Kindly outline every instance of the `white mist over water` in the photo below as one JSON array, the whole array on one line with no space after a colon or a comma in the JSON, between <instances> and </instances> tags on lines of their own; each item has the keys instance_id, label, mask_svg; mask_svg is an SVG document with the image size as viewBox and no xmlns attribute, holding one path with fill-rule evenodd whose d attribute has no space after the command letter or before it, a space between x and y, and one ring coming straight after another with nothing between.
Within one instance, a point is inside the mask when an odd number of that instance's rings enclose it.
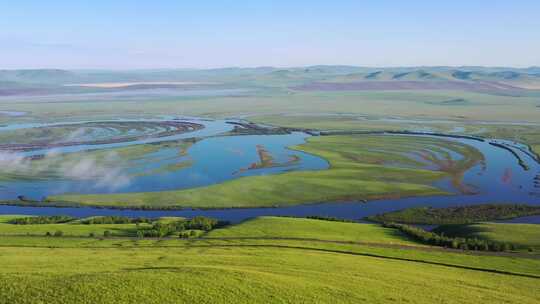
<instances>
[{"instance_id":1,"label":"white mist over water","mask_svg":"<svg viewBox=\"0 0 540 304\"><path fill-rule=\"evenodd\" d=\"M129 185L131 181L130 177L123 170L119 156L114 152L107 152L102 158L98 159L94 157L83 157L76 159L63 160L62 154L57 150L54 149L45 153L42 159L32 160L24 156L20 153L12 152L0 152L0 173L9 175L26 176L30 178L39 178L40 175L52 176L57 179L85 180L90 182L90 187L100 188L112 191L120 188Z\"/></svg>"}]
</instances>

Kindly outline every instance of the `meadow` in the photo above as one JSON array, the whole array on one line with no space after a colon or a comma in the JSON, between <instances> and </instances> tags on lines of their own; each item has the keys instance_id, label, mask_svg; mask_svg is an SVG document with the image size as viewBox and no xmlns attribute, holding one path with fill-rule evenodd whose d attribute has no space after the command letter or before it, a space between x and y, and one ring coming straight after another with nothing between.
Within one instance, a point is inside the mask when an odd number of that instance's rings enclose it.
<instances>
[{"instance_id":1,"label":"meadow","mask_svg":"<svg viewBox=\"0 0 540 304\"><path fill-rule=\"evenodd\" d=\"M256 91L245 96L217 96L211 97L197 96L168 98L156 96L150 100L133 100L110 97L104 100L88 98L84 99L74 95L70 99L69 95L53 102L28 100L18 103L11 100L0 100L0 110L21 111L30 113L20 117L1 117L0 123L19 121L61 121L83 119L93 120L98 119L160 116L164 113L218 118L246 116L255 117L280 116L284 114L307 114L323 116L330 114L348 114L381 117L391 117L437 119L452 119L464 121L495 121L499 122L512 121L538 122L538 98L533 96L506 96L457 91L349 91L327 92L307 92L273 88L269 90ZM470 101L464 104L449 105L444 102L456 98Z\"/></svg>"},{"instance_id":2,"label":"meadow","mask_svg":"<svg viewBox=\"0 0 540 304\"><path fill-rule=\"evenodd\" d=\"M376 225L334 222L310 219L263 217L237 225L214 230L201 238L188 240L174 239L8 236L0 238L2 256L0 272L0 303L93 303L97 302L152 303L184 303L196 301L203 303L282 303L324 302L357 303L361 301L373 302L458 303L476 303L481 300L496 303L534 303L539 300L540 260L525 257L496 255L480 255L431 249L408 240L402 235ZM62 224L71 227L76 225Z\"/></svg>"}]
</instances>

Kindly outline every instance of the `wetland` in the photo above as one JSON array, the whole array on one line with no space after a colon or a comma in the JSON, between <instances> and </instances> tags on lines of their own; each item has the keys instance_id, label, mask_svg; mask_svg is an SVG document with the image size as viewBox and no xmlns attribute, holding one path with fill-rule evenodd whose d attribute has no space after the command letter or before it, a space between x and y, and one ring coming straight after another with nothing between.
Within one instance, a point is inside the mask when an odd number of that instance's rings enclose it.
<instances>
[{"instance_id":1,"label":"wetland","mask_svg":"<svg viewBox=\"0 0 540 304\"><path fill-rule=\"evenodd\" d=\"M82 216L111 214L162 215L168 212L175 215L207 215L235 221L260 215L289 215L298 216L323 215L354 219L408 207L477 204L488 202L537 204L540 193L538 186L539 165L525 147L512 142L471 137L419 132L315 132L310 130L273 127L237 120L212 120L193 117L168 117L149 119L16 125L6 125L0 133L0 137L13 139L2 150L3 171L0 179L2 212L40 214L52 212ZM45 132L56 141L40 140ZM70 139L72 133L76 133L77 141Z\"/></svg>"}]
</instances>

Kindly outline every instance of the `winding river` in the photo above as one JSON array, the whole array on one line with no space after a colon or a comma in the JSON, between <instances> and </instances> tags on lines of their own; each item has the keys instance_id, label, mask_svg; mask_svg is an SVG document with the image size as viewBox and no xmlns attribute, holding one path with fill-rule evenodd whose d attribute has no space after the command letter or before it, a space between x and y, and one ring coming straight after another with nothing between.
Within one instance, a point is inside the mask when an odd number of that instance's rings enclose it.
<instances>
[{"instance_id":1,"label":"winding river","mask_svg":"<svg viewBox=\"0 0 540 304\"><path fill-rule=\"evenodd\" d=\"M265 135L218 136L233 129L233 125L224 120L203 120L195 118L183 118L183 120L204 124L205 128L191 132L156 138L149 138L128 142L110 143L99 145L79 145L56 148L56 153L72 153L94 149L106 149L191 138L201 138L188 148L189 154L180 157L192 163L182 169L148 175L131 177L129 183L111 189L92 180L55 179L31 180L0 180L0 199L13 199L22 194L29 198L38 199L44 196L68 192L90 193L111 192L158 191L209 185L248 175L272 174L294 170L323 170L329 166L323 158L287 148L302 143L311 135L300 132L293 132L289 134ZM374 214L418 206L432 206L439 207L488 203L525 203L540 205L540 187L539 183L540 165L520 144L496 140L481 141L467 138L443 137L447 140L454 141L473 146L483 153L485 160L467 171L462 182L474 189L476 193L471 195L456 194L451 196L419 197L362 202L316 203L289 207L209 210L190 210L160 211L103 209L86 207L78 208L28 207L0 205L0 214L63 214L75 216L116 215L157 217L162 216L190 216L204 215L234 222L257 216L268 215L299 216L319 215L355 219ZM161 163L146 163L142 161L140 165L148 167L166 165L168 161L178 161L177 149L165 148L154 153ZM272 166L253 166L262 160L261 151L272 156ZM47 124L11 125L0 128L0 131L43 126ZM23 152L24 158L48 153L50 149L37 149ZM452 191L449 181L442 180L436 186ZM540 218L532 217L522 221L540 224ZM427 135L412 135L408 136L431 136Z\"/></svg>"}]
</instances>

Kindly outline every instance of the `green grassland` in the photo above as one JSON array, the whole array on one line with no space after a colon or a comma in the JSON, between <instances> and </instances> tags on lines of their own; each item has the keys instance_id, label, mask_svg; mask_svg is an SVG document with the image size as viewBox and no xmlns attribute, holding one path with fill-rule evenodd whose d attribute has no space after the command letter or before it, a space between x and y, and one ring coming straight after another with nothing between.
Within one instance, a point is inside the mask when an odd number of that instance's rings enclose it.
<instances>
[{"instance_id":1,"label":"green grassland","mask_svg":"<svg viewBox=\"0 0 540 304\"><path fill-rule=\"evenodd\" d=\"M534 152L538 155L540 155L540 144L534 144L536 145L532 145L531 147Z\"/></svg>"},{"instance_id":2,"label":"green grassland","mask_svg":"<svg viewBox=\"0 0 540 304\"><path fill-rule=\"evenodd\" d=\"M465 145L442 140L427 138L413 138L402 136L325 136L310 138L308 143L294 148L326 158L330 164L330 170L292 172L269 176L255 176L241 178L210 186L183 190L157 192L83 195L71 194L53 196L48 199L51 203L58 202L73 204L122 207L166 208L175 207L188 207L211 208L280 206L314 202L410 196L446 194L430 185L435 181L450 176L457 184L463 171L481 160L482 156L478 151ZM461 160L454 162L452 166L447 167L449 155L445 148L450 149L464 156ZM432 166L438 167L442 171L428 170Z\"/></svg>"},{"instance_id":3,"label":"green grassland","mask_svg":"<svg viewBox=\"0 0 540 304\"><path fill-rule=\"evenodd\" d=\"M409 240L405 235L394 229L383 228L379 225L337 222L302 218L272 217L258 217L258 218L246 221L240 224L209 232L205 237L210 238L244 237L247 238L296 238L326 240L357 242L366 242L396 244L409 245L418 245L418 243Z\"/></svg>"},{"instance_id":4,"label":"green grassland","mask_svg":"<svg viewBox=\"0 0 540 304\"><path fill-rule=\"evenodd\" d=\"M485 239L501 242L509 242L514 244L523 249L531 248L536 250L540 249L540 225L530 224L517 224L495 223L477 223L479 224L459 225L448 225L440 226L436 231L445 233L445 235L463 237Z\"/></svg>"},{"instance_id":5,"label":"green grassland","mask_svg":"<svg viewBox=\"0 0 540 304\"><path fill-rule=\"evenodd\" d=\"M94 238L7 236L0 238L0 285L1 303L95 303L111 302L134 303L186 303L190 302L213 303L356 303L360 302L467 303L535 303L539 301L540 260L530 258L467 254L452 252L427 250L424 246L415 247L414 243L402 248L339 242L339 240L361 241L376 241L386 246L408 244L404 238L376 225L334 222L306 219L264 217L226 228L215 230L203 238L186 241L178 239ZM325 241L311 239L315 235L322 237ZM346 237L339 237L340 229ZM291 239L271 239L283 237Z\"/></svg>"},{"instance_id":6,"label":"green grassland","mask_svg":"<svg viewBox=\"0 0 540 304\"><path fill-rule=\"evenodd\" d=\"M476 303L482 301L493 303L535 303L538 299L538 279L526 278L478 272L441 266L427 265L365 257L291 249L257 248L195 248L130 250L114 249L71 249L3 248L3 268L0 275L2 299L5 303L33 303L40 301L47 303L76 303L83 302L165 303L169 302L182 303L194 302L207 303L275 303L324 302L357 303L362 301L389 302L409 300L418 303L444 302L449 303Z\"/></svg>"},{"instance_id":7,"label":"green grassland","mask_svg":"<svg viewBox=\"0 0 540 304\"><path fill-rule=\"evenodd\" d=\"M165 98L157 97L150 100L91 100L43 102L24 101L24 103L8 102L0 102L0 110L13 110L29 112L29 116L14 117L3 117L0 122L17 121L57 121L83 119L99 119L136 116L148 117L165 113L180 115L191 115L211 117L227 117L243 115L279 115L285 113L306 113L317 114L340 113L385 117L392 116L446 119L501 121L523 121L538 122L540 111L538 107L538 96L508 96L456 91L349 91L327 92L305 92L277 89L272 89L261 93L254 92L246 96L186 97ZM468 100L463 104L449 104L445 101L458 99Z\"/></svg>"}]
</instances>

